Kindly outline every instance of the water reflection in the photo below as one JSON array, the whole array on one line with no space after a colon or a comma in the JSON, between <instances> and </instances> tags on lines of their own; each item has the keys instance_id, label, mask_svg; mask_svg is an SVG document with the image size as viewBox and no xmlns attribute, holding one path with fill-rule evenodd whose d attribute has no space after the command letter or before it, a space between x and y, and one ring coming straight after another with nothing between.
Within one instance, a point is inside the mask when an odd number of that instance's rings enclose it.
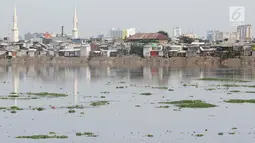
<instances>
[{"instance_id":1,"label":"water reflection","mask_svg":"<svg viewBox=\"0 0 255 143\"><path fill-rule=\"evenodd\" d=\"M26 80L26 78L30 78L36 81L41 81L45 83L64 83L73 82L74 104L76 104L77 100L78 84L80 80L85 81L89 84L91 82L100 82L100 80L110 78L114 78L117 80L129 81L133 81L150 84L165 85L170 84L173 80L176 84L176 81L182 82L183 81L190 81L193 79L197 79L205 77L229 78L246 80L250 80L254 79L253 74L255 70L253 69L223 69L217 68L213 69L193 68L178 68L156 67L150 67L150 66L135 68L122 68L100 67L94 67L90 66L84 67L69 67L46 65L33 65L29 66L0 66L0 80L6 80L11 74L13 86L13 92L18 93L19 91L19 84L20 80Z\"/></svg>"}]
</instances>

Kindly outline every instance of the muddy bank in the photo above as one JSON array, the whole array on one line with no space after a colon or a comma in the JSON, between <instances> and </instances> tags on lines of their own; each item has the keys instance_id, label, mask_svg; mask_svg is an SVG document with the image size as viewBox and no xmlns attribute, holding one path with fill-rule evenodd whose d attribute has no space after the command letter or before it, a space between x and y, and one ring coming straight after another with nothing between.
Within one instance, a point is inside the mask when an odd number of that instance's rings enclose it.
<instances>
[{"instance_id":1,"label":"muddy bank","mask_svg":"<svg viewBox=\"0 0 255 143\"><path fill-rule=\"evenodd\" d=\"M181 57L163 58L159 57L149 58L142 58L135 56L126 56L124 57L118 57L114 58L104 57L97 57L89 59L85 57L69 57L71 58L61 57L19 57L11 60L5 59L1 59L0 62L1 65L16 64L24 65L35 64L46 64L71 66L75 65L79 66L86 65L99 66L122 67L152 66L175 67L188 67L192 68L201 67L207 68L224 67L231 67L235 68L246 67L255 67L255 57L241 57L241 58L221 60L220 58L216 57Z\"/></svg>"}]
</instances>

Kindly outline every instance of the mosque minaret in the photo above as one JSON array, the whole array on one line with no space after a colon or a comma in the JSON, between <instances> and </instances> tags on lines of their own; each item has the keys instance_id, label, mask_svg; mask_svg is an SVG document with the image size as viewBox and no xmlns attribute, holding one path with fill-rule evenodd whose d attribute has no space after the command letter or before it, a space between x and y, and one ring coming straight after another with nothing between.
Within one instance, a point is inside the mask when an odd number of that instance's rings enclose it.
<instances>
[{"instance_id":1,"label":"mosque minaret","mask_svg":"<svg viewBox=\"0 0 255 143\"><path fill-rule=\"evenodd\" d=\"M74 39L78 38L78 20L76 12L76 7L75 5L74 11L73 24L72 36Z\"/></svg>"},{"instance_id":2,"label":"mosque minaret","mask_svg":"<svg viewBox=\"0 0 255 143\"><path fill-rule=\"evenodd\" d=\"M17 15L16 10L16 6L15 4L14 9L13 21L12 36L12 42L18 42L19 40L19 32L17 24Z\"/></svg>"}]
</instances>

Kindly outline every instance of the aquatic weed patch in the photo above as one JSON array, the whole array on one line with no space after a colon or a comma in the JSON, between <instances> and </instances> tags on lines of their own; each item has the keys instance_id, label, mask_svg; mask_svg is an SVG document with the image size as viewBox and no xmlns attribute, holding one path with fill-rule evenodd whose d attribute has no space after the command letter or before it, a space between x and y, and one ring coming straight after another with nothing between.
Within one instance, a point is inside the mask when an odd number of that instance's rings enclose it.
<instances>
[{"instance_id":1,"label":"aquatic weed patch","mask_svg":"<svg viewBox=\"0 0 255 143\"><path fill-rule=\"evenodd\" d=\"M230 103L240 103L238 104L245 103L251 103L255 104L255 99L246 99L248 100L242 99L229 99L231 100L226 100L223 102Z\"/></svg>"},{"instance_id":2,"label":"aquatic weed patch","mask_svg":"<svg viewBox=\"0 0 255 143\"><path fill-rule=\"evenodd\" d=\"M140 95L148 96L152 95L152 93L141 93Z\"/></svg>"},{"instance_id":3,"label":"aquatic weed patch","mask_svg":"<svg viewBox=\"0 0 255 143\"><path fill-rule=\"evenodd\" d=\"M82 105L76 105L74 106L69 106L66 108L71 109L82 109L86 108Z\"/></svg>"},{"instance_id":4,"label":"aquatic weed patch","mask_svg":"<svg viewBox=\"0 0 255 143\"><path fill-rule=\"evenodd\" d=\"M42 92L36 93L28 92L27 95L32 95L45 97L49 96L50 97L65 97L69 95L61 93L56 93Z\"/></svg>"},{"instance_id":5,"label":"aquatic weed patch","mask_svg":"<svg viewBox=\"0 0 255 143\"><path fill-rule=\"evenodd\" d=\"M76 133L76 136L83 136L92 137L96 137L99 136L91 132L85 132L81 133L83 132L80 132Z\"/></svg>"},{"instance_id":6,"label":"aquatic weed patch","mask_svg":"<svg viewBox=\"0 0 255 143\"><path fill-rule=\"evenodd\" d=\"M150 138L154 137L154 135L150 134L145 135Z\"/></svg>"},{"instance_id":7,"label":"aquatic weed patch","mask_svg":"<svg viewBox=\"0 0 255 143\"><path fill-rule=\"evenodd\" d=\"M23 109L16 106L12 106L11 105L10 110L23 110Z\"/></svg>"},{"instance_id":8,"label":"aquatic weed patch","mask_svg":"<svg viewBox=\"0 0 255 143\"><path fill-rule=\"evenodd\" d=\"M33 108L33 110L41 111L46 110L44 108L40 107L35 107L37 108Z\"/></svg>"},{"instance_id":9,"label":"aquatic weed patch","mask_svg":"<svg viewBox=\"0 0 255 143\"><path fill-rule=\"evenodd\" d=\"M155 89L168 90L168 87L153 87L151 88Z\"/></svg>"},{"instance_id":10,"label":"aquatic weed patch","mask_svg":"<svg viewBox=\"0 0 255 143\"><path fill-rule=\"evenodd\" d=\"M202 78L198 80L207 81L223 81L236 82L251 82L249 81L242 80L230 79L216 78Z\"/></svg>"},{"instance_id":11,"label":"aquatic weed patch","mask_svg":"<svg viewBox=\"0 0 255 143\"><path fill-rule=\"evenodd\" d=\"M64 135L59 136L55 135L54 136L46 135L34 135L30 136L19 136L15 138L22 139L54 139L52 138L59 139L66 139L69 137Z\"/></svg>"},{"instance_id":12,"label":"aquatic weed patch","mask_svg":"<svg viewBox=\"0 0 255 143\"><path fill-rule=\"evenodd\" d=\"M92 101L90 105L93 106L101 106L111 104L107 101L94 101L93 103Z\"/></svg>"},{"instance_id":13,"label":"aquatic weed patch","mask_svg":"<svg viewBox=\"0 0 255 143\"><path fill-rule=\"evenodd\" d=\"M215 105L201 101L202 100L180 100L182 101L178 101L164 102L159 102L159 104L173 104L177 106L177 107L184 108L209 108L216 107L216 105Z\"/></svg>"}]
</instances>

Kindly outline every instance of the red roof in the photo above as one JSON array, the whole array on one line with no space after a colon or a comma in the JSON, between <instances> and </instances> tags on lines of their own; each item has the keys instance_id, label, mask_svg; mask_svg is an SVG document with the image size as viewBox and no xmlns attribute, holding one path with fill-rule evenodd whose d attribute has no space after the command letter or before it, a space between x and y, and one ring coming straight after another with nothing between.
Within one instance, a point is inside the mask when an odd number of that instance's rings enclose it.
<instances>
[{"instance_id":1,"label":"red roof","mask_svg":"<svg viewBox=\"0 0 255 143\"><path fill-rule=\"evenodd\" d=\"M168 40L168 36L164 35L160 33L138 33L133 35L129 37L128 36L128 40L145 40L143 39L152 40Z\"/></svg>"}]
</instances>

